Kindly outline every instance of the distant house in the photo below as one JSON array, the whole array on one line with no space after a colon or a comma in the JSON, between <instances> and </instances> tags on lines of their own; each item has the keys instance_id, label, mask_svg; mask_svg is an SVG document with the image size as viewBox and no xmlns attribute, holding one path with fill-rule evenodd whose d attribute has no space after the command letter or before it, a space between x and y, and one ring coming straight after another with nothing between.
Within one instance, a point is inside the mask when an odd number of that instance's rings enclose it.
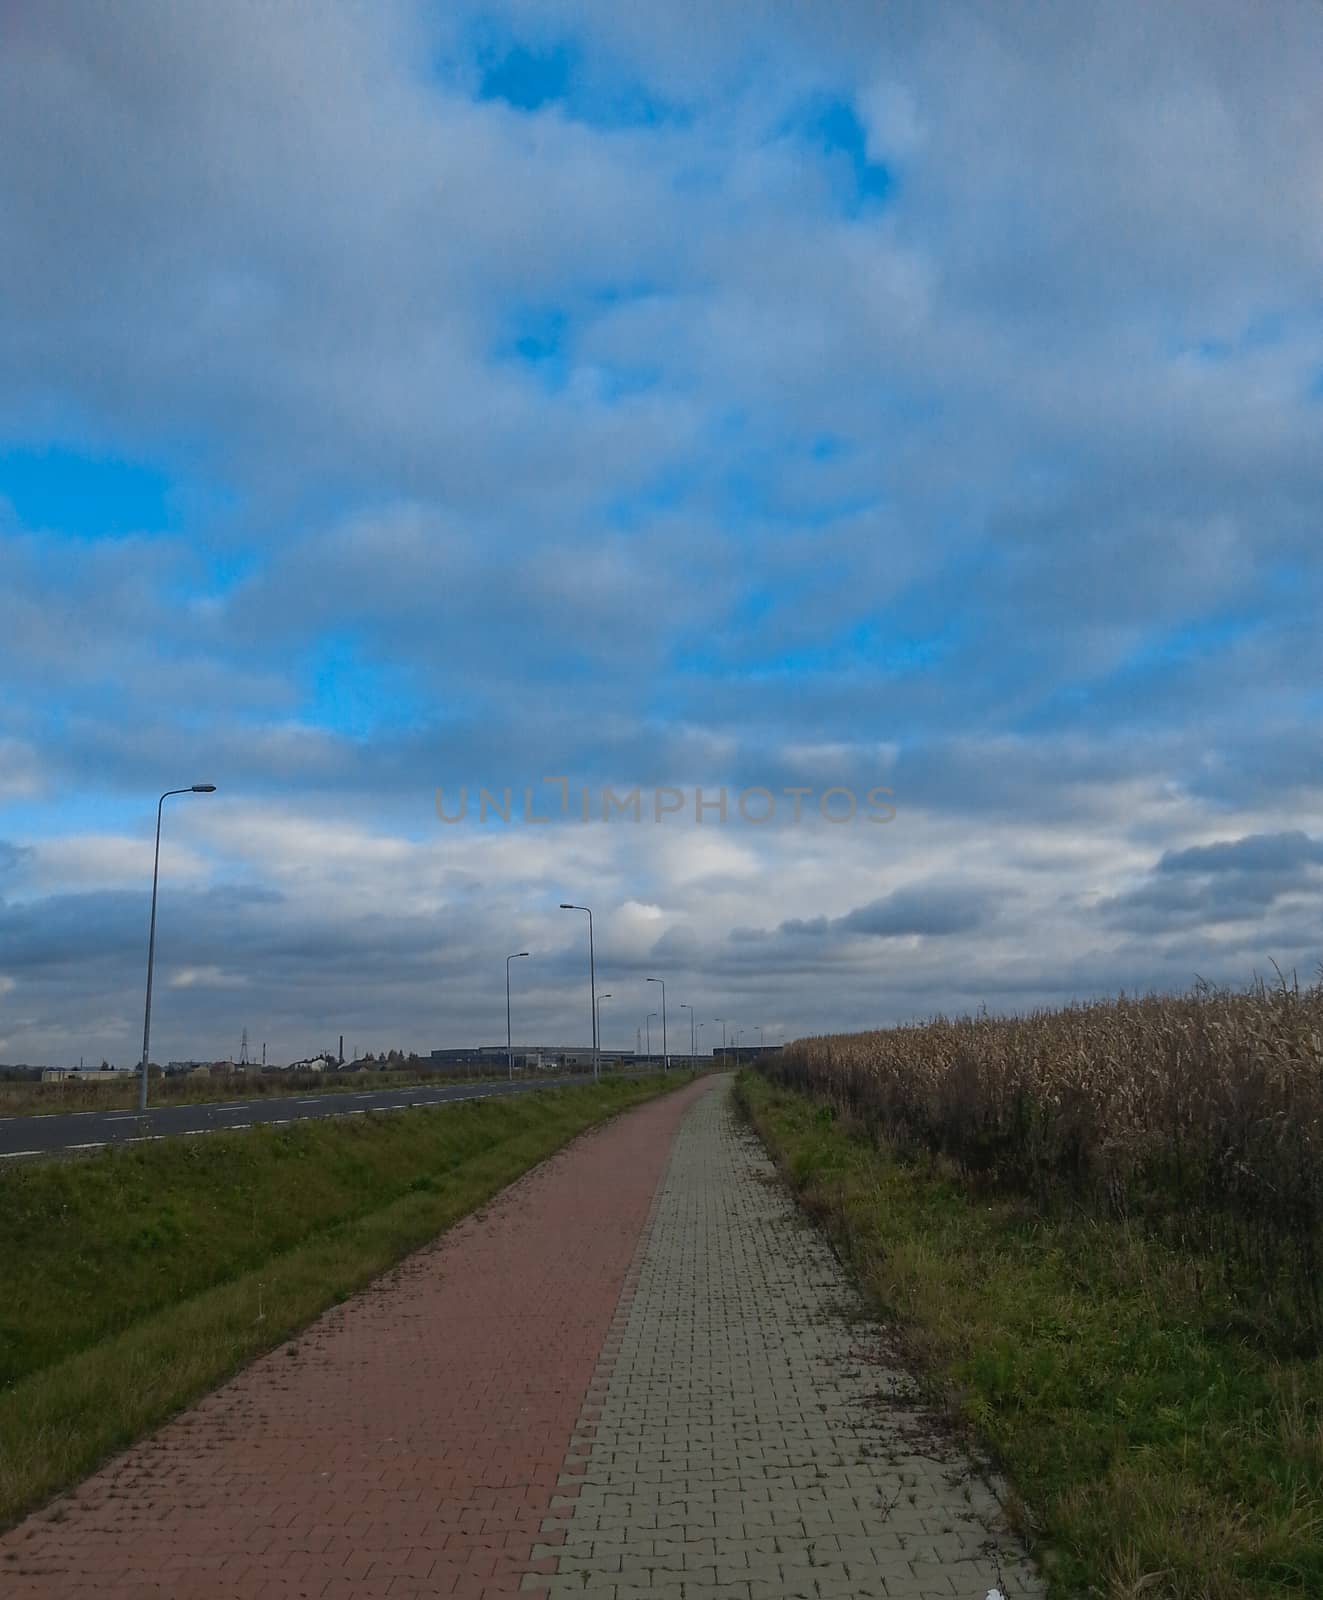
<instances>
[{"instance_id":1,"label":"distant house","mask_svg":"<svg viewBox=\"0 0 1323 1600\"><path fill-rule=\"evenodd\" d=\"M41 1070L41 1082L46 1083L75 1082L82 1084L105 1085L124 1082L126 1076L136 1070L132 1068L121 1069L113 1068L82 1070L75 1068L48 1067Z\"/></svg>"}]
</instances>

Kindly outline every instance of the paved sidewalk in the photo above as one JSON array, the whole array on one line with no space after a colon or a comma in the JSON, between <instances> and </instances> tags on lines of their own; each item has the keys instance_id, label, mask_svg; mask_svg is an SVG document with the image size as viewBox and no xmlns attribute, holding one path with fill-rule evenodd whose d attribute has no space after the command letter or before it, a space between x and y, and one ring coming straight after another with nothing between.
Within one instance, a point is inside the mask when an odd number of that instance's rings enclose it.
<instances>
[{"instance_id":1,"label":"paved sidewalk","mask_svg":"<svg viewBox=\"0 0 1323 1600\"><path fill-rule=\"evenodd\" d=\"M701 1080L582 1137L373 1287L328 1314L72 1493L0 1538L0 1597L7 1600L364 1600L449 1596L459 1600L518 1592L554 1495L565 1451L685 1108L711 1088Z\"/></svg>"},{"instance_id":2,"label":"paved sidewalk","mask_svg":"<svg viewBox=\"0 0 1323 1600\"><path fill-rule=\"evenodd\" d=\"M792 1597L984 1597L995 1584L1011 1600L1043 1592L985 1483L908 1401L904 1375L887 1367L878 1329L858 1322L858 1304L824 1236L798 1213L758 1141L736 1122L725 1095L713 1094L691 1110L679 1133L650 1227L567 1462L565 1496L537 1553L558 1558L556 1577L527 1576L526 1590L549 1584L551 1596L669 1597L673 1600L788 1600Z\"/></svg>"},{"instance_id":3,"label":"paved sidewalk","mask_svg":"<svg viewBox=\"0 0 1323 1600\"><path fill-rule=\"evenodd\" d=\"M733 1119L725 1078L702 1080L582 1138L427 1249L0 1540L0 1598L12 1600L390 1600L582 1594L619 1600L827 1600L838 1596L982 1600L995 1583L1010 1600L1033 1600L1042 1592L983 1483L926 1425L859 1309L828 1244L797 1212L757 1141Z\"/></svg>"}]
</instances>

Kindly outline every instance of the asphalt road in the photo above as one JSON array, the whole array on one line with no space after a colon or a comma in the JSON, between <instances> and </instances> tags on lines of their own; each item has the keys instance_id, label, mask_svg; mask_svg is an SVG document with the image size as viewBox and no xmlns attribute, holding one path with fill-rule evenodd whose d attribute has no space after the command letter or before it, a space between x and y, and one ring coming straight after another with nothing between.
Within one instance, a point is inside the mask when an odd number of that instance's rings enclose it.
<instances>
[{"instance_id":1,"label":"asphalt road","mask_svg":"<svg viewBox=\"0 0 1323 1600\"><path fill-rule=\"evenodd\" d=\"M294 1095L150 1108L145 1114L122 1110L57 1113L0 1118L0 1161L57 1154L183 1135L197 1135L244 1129L260 1123L283 1124L311 1118L362 1114L457 1102L486 1096L525 1093L553 1086L590 1081L590 1074L507 1082L459 1082L442 1086L419 1086Z\"/></svg>"}]
</instances>

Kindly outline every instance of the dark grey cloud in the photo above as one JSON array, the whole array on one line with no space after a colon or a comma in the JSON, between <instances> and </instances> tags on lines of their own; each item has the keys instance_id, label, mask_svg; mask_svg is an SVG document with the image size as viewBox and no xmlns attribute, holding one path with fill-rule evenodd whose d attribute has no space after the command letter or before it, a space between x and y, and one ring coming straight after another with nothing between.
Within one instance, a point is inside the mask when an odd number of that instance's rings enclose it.
<instances>
[{"instance_id":1,"label":"dark grey cloud","mask_svg":"<svg viewBox=\"0 0 1323 1600\"><path fill-rule=\"evenodd\" d=\"M984 890L934 885L905 889L852 911L838 921L837 925L842 932L884 938L914 935L937 937L970 932L986 923L993 913L994 899Z\"/></svg>"},{"instance_id":2,"label":"dark grey cloud","mask_svg":"<svg viewBox=\"0 0 1323 1600\"><path fill-rule=\"evenodd\" d=\"M1104 920L1120 927L1157 934L1182 927L1207 927L1230 922L1261 920L1286 896L1306 896L1323 914L1323 841L1298 830L1258 835L1164 852L1145 882L1128 893L1103 900L1097 909Z\"/></svg>"},{"instance_id":3,"label":"dark grey cloud","mask_svg":"<svg viewBox=\"0 0 1323 1600\"><path fill-rule=\"evenodd\" d=\"M782 937L793 940L863 936L882 939L916 936L938 938L972 932L987 923L996 914L999 898L983 888L934 883L908 886L837 917L793 918L782 922L776 932ZM732 932L731 938L741 942L768 937L758 930L739 929Z\"/></svg>"},{"instance_id":4,"label":"dark grey cloud","mask_svg":"<svg viewBox=\"0 0 1323 1600\"><path fill-rule=\"evenodd\" d=\"M29 852L23 847L6 840L0 839L0 880L17 873Z\"/></svg>"},{"instance_id":5,"label":"dark grey cloud","mask_svg":"<svg viewBox=\"0 0 1323 1600\"><path fill-rule=\"evenodd\" d=\"M159 909L153 1055L165 1059L229 1048L246 1026L256 1038L270 1037L292 1057L349 1029L368 1044L427 1048L447 1037L482 1039L496 1027L485 993L504 934L460 904L437 917L406 911L318 915L272 891L232 886L200 891L168 886ZM0 1035L12 1026L16 1010L32 1033L55 1039L60 1058L109 1051L114 1059L130 1059L140 1030L146 955L148 895L123 890L53 895L0 907L0 973L13 981L0 1016ZM544 1029L573 1031L568 979L578 974L578 960L557 949L542 958L536 978L554 997L541 1005Z\"/></svg>"},{"instance_id":6,"label":"dark grey cloud","mask_svg":"<svg viewBox=\"0 0 1323 1600\"><path fill-rule=\"evenodd\" d=\"M1323 839L1312 838L1301 830L1272 834L1259 834L1164 853L1156 869L1159 874L1185 874L1214 875L1230 873L1251 875L1268 874L1278 879L1323 864Z\"/></svg>"}]
</instances>

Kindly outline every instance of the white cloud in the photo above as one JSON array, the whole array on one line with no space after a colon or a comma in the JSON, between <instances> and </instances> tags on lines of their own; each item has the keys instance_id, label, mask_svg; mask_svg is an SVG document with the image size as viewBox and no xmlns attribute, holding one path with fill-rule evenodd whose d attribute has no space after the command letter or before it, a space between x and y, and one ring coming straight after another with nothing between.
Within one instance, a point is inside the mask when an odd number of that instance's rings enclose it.
<instances>
[{"instance_id":1,"label":"white cloud","mask_svg":"<svg viewBox=\"0 0 1323 1600\"><path fill-rule=\"evenodd\" d=\"M149 894L153 868L153 838L118 835L73 834L31 840L23 859L21 885L25 894L110 889L127 889ZM163 832L160 862L163 880L196 884L206 882L211 867L197 851L178 838L180 827L173 826L174 839Z\"/></svg>"},{"instance_id":2,"label":"white cloud","mask_svg":"<svg viewBox=\"0 0 1323 1600\"><path fill-rule=\"evenodd\" d=\"M195 988L218 989L241 989L249 986L249 979L242 974L227 971L215 965L182 968L169 973L168 986L172 989L191 989Z\"/></svg>"},{"instance_id":3,"label":"white cloud","mask_svg":"<svg viewBox=\"0 0 1323 1600\"><path fill-rule=\"evenodd\" d=\"M43 785L37 754L30 744L20 740L0 737L0 801L9 802L36 798L41 794Z\"/></svg>"},{"instance_id":4,"label":"white cloud","mask_svg":"<svg viewBox=\"0 0 1323 1600\"><path fill-rule=\"evenodd\" d=\"M903 162L919 150L927 137L927 128L913 92L903 84L880 77L869 85L859 96L860 110L867 136L867 153L870 160L884 164L893 161Z\"/></svg>"}]
</instances>

